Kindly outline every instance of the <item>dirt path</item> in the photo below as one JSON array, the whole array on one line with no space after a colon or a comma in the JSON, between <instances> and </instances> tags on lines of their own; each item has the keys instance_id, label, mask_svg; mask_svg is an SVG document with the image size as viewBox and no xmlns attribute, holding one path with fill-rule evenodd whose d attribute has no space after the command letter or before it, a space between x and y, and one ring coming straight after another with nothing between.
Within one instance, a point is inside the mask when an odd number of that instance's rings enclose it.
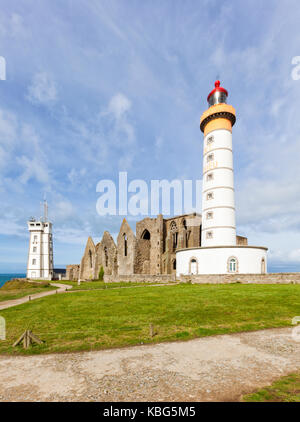
<instances>
[{"instance_id":1,"label":"dirt path","mask_svg":"<svg viewBox=\"0 0 300 422\"><path fill-rule=\"evenodd\" d=\"M31 301L32 300L40 298L58 293L62 293L72 288L72 286L59 283L50 283L51 285L57 287L57 290L52 290L45 292L43 292L25 296L21 298L7 301L0 302L0 310L6 309L15 306L22 304L29 301L29 297Z\"/></svg>"},{"instance_id":2,"label":"dirt path","mask_svg":"<svg viewBox=\"0 0 300 422\"><path fill-rule=\"evenodd\" d=\"M296 342L291 335L292 328L283 328L246 333L209 337L183 342L164 343L156 345L142 346L93 352L22 357L8 357L0 356L0 401L182 401L232 401L239 400L242 394L251 392L270 383L281 376L300 369L300 342Z\"/></svg>"}]
</instances>

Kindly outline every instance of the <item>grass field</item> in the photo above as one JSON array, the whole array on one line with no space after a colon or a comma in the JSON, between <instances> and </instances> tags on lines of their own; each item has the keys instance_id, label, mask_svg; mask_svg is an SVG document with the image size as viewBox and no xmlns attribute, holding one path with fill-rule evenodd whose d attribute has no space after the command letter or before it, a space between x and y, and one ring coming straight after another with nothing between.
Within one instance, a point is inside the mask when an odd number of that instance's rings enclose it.
<instances>
[{"instance_id":1,"label":"grass field","mask_svg":"<svg viewBox=\"0 0 300 422\"><path fill-rule=\"evenodd\" d=\"M0 302L21 298L28 295L44 292L55 289L55 287L50 286L49 282L32 283L25 281L17 280L19 281L10 281L0 288Z\"/></svg>"},{"instance_id":2,"label":"grass field","mask_svg":"<svg viewBox=\"0 0 300 422\"><path fill-rule=\"evenodd\" d=\"M243 401L250 402L300 402L300 372L280 378L270 386L264 388L260 390L255 393L244 396Z\"/></svg>"},{"instance_id":3,"label":"grass field","mask_svg":"<svg viewBox=\"0 0 300 422\"><path fill-rule=\"evenodd\" d=\"M82 283L79 286L77 281L68 281L63 280L61 283L72 286L72 290L91 290L104 289L108 289L122 287L143 286L152 285L158 283L150 283L128 282L123 282L105 283L102 281L80 282Z\"/></svg>"},{"instance_id":4,"label":"grass field","mask_svg":"<svg viewBox=\"0 0 300 422\"><path fill-rule=\"evenodd\" d=\"M45 297L19 306L1 311L0 315L6 319L7 331L7 341L0 341L0 353L19 354L62 352L84 350L92 350L136 344L189 339L198 337L277 327L290 326L292 318L300 313L300 285L246 285L240 284L218 285L200 285L180 284L180 285L157 287L141 287L95 290L85 292L67 293ZM42 346L36 345L25 351L20 347L12 348L12 344L27 327L46 342ZM149 323L154 325L157 336L149 337Z\"/></svg>"}]
</instances>

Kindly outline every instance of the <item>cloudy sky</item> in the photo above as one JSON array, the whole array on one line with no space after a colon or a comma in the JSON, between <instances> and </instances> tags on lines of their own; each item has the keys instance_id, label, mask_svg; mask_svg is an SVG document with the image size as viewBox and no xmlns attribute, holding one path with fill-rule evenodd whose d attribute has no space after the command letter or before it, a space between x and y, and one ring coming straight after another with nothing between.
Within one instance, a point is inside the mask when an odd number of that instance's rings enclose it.
<instances>
[{"instance_id":1,"label":"cloudy sky","mask_svg":"<svg viewBox=\"0 0 300 422\"><path fill-rule=\"evenodd\" d=\"M0 0L0 55L6 59L6 80L0 82L0 272L24 271L26 267L28 236L26 222L30 216L40 217L40 203L46 193L49 204L49 215L54 224L55 263L57 267L72 263L79 263L88 234L98 242L106 228L114 235L118 232L123 216L102 217L97 214L96 203L99 196L95 188L101 179L117 180L120 171L128 171L128 180L143 179L148 183L153 179L202 179L202 137L199 127L200 116L207 106L206 98L217 77L229 91L229 102L237 109L237 121L233 133L237 219L238 233L249 237L250 244L269 246L269 270L300 270L300 80L292 79L293 57L300 56L299 31L300 9L298 0L279 1L160 0L64 0ZM133 230L136 218L128 217Z\"/></svg>"}]
</instances>

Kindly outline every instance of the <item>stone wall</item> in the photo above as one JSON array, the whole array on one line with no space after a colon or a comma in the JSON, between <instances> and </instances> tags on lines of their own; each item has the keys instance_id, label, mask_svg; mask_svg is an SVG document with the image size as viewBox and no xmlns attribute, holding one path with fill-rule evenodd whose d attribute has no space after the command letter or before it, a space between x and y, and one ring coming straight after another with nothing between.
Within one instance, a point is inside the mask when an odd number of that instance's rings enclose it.
<instances>
[{"instance_id":1,"label":"stone wall","mask_svg":"<svg viewBox=\"0 0 300 422\"><path fill-rule=\"evenodd\" d=\"M191 282L197 284L220 284L235 283L239 282L243 284L300 284L300 272L298 273L280 273L258 274L228 274L206 275L194 275L180 276L178 281L185 282Z\"/></svg>"},{"instance_id":2,"label":"stone wall","mask_svg":"<svg viewBox=\"0 0 300 422\"><path fill-rule=\"evenodd\" d=\"M163 274L155 275L137 274L133 274L131 275L119 275L115 276L109 275L104 275L104 281L108 283L117 282L140 282L159 283L176 282L175 275L161 275Z\"/></svg>"},{"instance_id":3,"label":"stone wall","mask_svg":"<svg viewBox=\"0 0 300 422\"><path fill-rule=\"evenodd\" d=\"M79 274L80 266L77 264L73 265L67 265L66 268L66 275L65 279L68 280L72 281L74 280L78 280L79 276Z\"/></svg>"}]
</instances>

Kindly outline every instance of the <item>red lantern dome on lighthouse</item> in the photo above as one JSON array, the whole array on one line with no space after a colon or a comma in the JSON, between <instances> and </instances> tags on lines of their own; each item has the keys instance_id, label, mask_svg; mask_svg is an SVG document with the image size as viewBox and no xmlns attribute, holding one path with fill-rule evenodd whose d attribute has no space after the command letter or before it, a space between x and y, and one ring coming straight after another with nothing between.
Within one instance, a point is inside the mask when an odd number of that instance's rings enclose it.
<instances>
[{"instance_id":1,"label":"red lantern dome on lighthouse","mask_svg":"<svg viewBox=\"0 0 300 422\"><path fill-rule=\"evenodd\" d=\"M216 104L225 103L227 102L228 92L226 89L220 86L220 82L218 79L215 83L215 87L210 93L207 98L208 104L211 106Z\"/></svg>"}]
</instances>

